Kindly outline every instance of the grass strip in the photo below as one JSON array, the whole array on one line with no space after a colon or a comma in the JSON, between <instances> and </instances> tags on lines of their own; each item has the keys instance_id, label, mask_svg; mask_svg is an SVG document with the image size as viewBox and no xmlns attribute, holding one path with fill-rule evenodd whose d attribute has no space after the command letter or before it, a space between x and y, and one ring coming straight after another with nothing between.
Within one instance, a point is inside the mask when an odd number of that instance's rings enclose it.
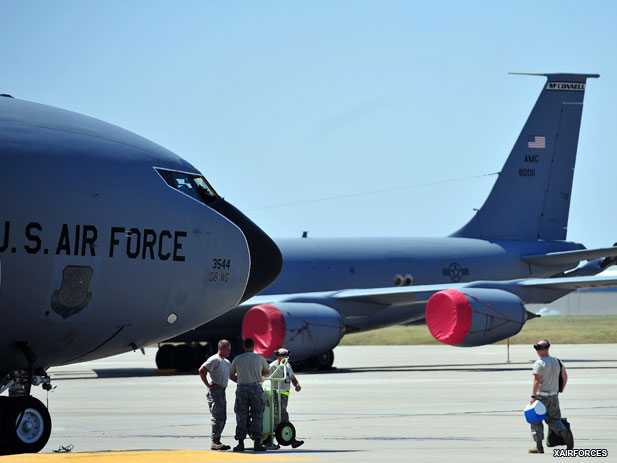
<instances>
[{"instance_id":1,"label":"grass strip","mask_svg":"<svg viewBox=\"0 0 617 463\"><path fill-rule=\"evenodd\" d=\"M606 344L617 343L617 315L610 316L556 316L537 318L531 320L526 323L520 333L510 339L510 344L532 344L543 338L549 339L552 344ZM361 333L349 334L342 339L341 345L441 345L431 335L426 325L399 326L395 326ZM506 344L504 339L500 344Z\"/></svg>"}]
</instances>

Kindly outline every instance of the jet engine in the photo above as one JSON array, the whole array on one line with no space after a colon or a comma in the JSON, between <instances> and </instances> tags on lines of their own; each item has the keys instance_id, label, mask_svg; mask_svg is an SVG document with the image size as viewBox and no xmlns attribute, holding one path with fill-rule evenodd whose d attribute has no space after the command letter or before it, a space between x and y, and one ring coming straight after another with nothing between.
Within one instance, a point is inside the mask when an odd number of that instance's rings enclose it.
<instances>
[{"instance_id":1,"label":"jet engine","mask_svg":"<svg viewBox=\"0 0 617 463\"><path fill-rule=\"evenodd\" d=\"M342 319L338 312L330 307L316 303L282 302L275 305L263 304L252 307L244 317L242 327L243 338L252 337L255 342L255 352L260 354L267 358L271 357L276 349L284 347L290 351L292 360L300 360L317 356L330 351L338 345L344 333L344 327Z\"/></svg>"},{"instance_id":2,"label":"jet engine","mask_svg":"<svg viewBox=\"0 0 617 463\"><path fill-rule=\"evenodd\" d=\"M446 344L464 347L478 346L493 343L510 337L518 333L522 328L527 319L527 314L523 304L519 297L511 293L497 289L470 288L461 290L449 289L435 293L429 300L426 307L426 323L431 333L437 340Z\"/></svg>"}]
</instances>

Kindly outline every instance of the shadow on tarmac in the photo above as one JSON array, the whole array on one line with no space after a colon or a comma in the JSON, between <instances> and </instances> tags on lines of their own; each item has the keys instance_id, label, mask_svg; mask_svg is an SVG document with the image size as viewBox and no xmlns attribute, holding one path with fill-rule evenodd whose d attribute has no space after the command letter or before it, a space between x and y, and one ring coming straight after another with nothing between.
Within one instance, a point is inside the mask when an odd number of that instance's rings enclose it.
<instances>
[{"instance_id":1,"label":"shadow on tarmac","mask_svg":"<svg viewBox=\"0 0 617 463\"><path fill-rule=\"evenodd\" d=\"M315 374L350 373L356 373L375 372L379 373L392 372L411 372L416 371L420 372L441 371L487 372L520 371L531 369L533 361L526 362L506 363L502 362L494 363L454 364L405 365L370 367L336 368L327 371L311 372L301 372L305 375ZM569 370L582 369L617 369L617 366L602 366L597 364L608 363L614 364L615 360L574 359L562 359ZM594 364L588 366L584 364Z\"/></svg>"},{"instance_id":2,"label":"shadow on tarmac","mask_svg":"<svg viewBox=\"0 0 617 463\"><path fill-rule=\"evenodd\" d=\"M458 371L465 372L489 372L520 371L529 370L533 364L531 360L527 362L505 363L436 364L412 365L400 365L371 367L333 368L329 370L314 371L301 371L302 375L316 375L344 373L364 373L411 372L415 371L420 372ZM115 378L148 377L175 376L191 376L198 375L197 371L181 372L174 370L160 370L149 368L101 368L102 369L68 371L52 373L52 380L78 379ZM615 364L615 360L575 359L562 359L569 370L602 369L617 369L617 366L602 366L603 362Z\"/></svg>"}]
</instances>

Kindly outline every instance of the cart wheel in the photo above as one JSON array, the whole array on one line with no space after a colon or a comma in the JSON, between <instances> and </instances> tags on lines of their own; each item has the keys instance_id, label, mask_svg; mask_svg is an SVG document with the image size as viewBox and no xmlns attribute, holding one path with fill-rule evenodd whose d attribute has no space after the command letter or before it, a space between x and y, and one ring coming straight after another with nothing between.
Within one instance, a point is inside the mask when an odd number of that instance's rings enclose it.
<instances>
[{"instance_id":1,"label":"cart wheel","mask_svg":"<svg viewBox=\"0 0 617 463\"><path fill-rule=\"evenodd\" d=\"M295 428L290 422L282 422L277 425L275 432L275 435L278 443L283 446L288 446L294 441L296 433Z\"/></svg>"}]
</instances>

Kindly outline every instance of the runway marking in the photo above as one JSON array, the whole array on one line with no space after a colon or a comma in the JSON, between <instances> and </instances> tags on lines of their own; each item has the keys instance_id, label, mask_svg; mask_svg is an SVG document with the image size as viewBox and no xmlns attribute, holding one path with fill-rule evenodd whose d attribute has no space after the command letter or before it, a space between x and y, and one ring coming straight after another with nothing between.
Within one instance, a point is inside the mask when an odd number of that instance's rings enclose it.
<instances>
[{"instance_id":1,"label":"runway marking","mask_svg":"<svg viewBox=\"0 0 617 463\"><path fill-rule=\"evenodd\" d=\"M96 463L206 463L221 462L242 463L265 462L313 462L326 461L310 458L301 458L284 455L276 455L272 452L267 452L263 454L226 452L202 450L159 450L155 451L111 450L107 451L80 452L56 454L25 454L5 456L0 456L0 463Z\"/></svg>"}]
</instances>

